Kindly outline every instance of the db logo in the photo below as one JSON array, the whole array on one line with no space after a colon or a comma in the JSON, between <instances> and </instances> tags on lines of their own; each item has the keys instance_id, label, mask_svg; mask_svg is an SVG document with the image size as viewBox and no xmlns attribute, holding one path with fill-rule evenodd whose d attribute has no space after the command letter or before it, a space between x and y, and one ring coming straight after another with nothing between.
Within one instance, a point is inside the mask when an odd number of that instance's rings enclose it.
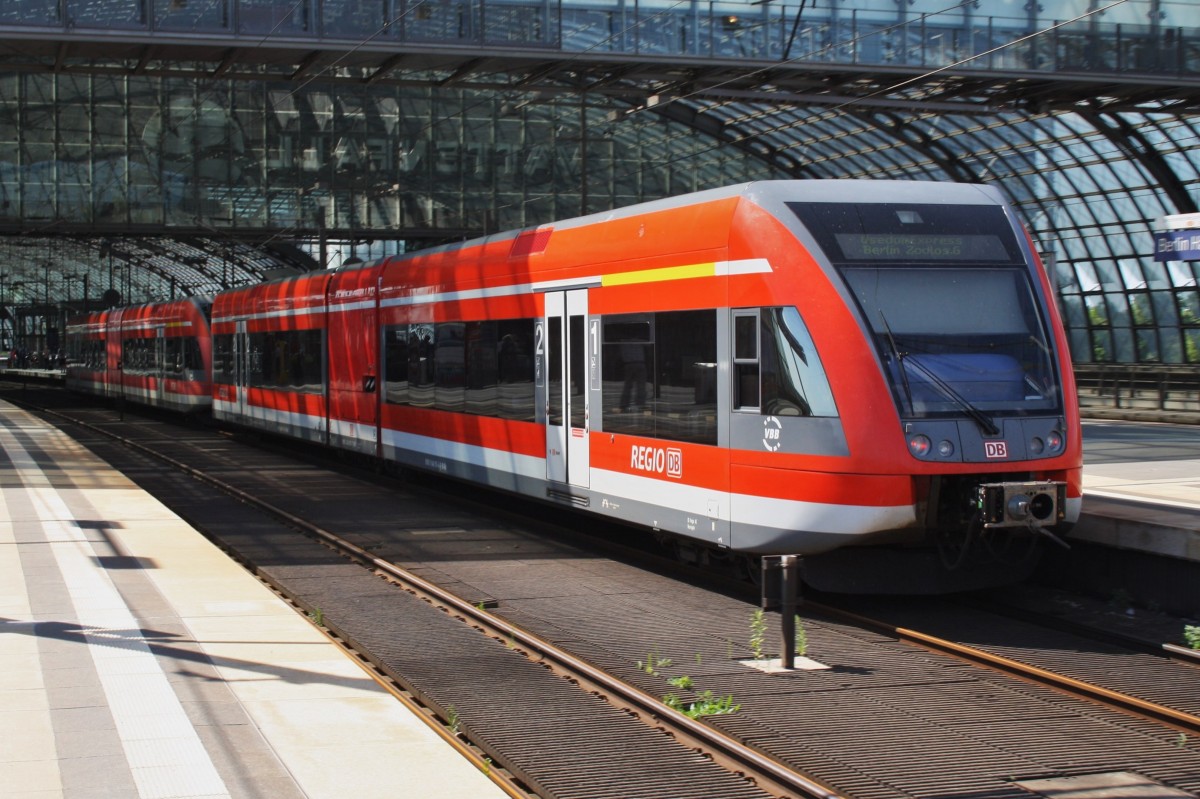
<instances>
[{"instance_id":1,"label":"db logo","mask_svg":"<svg viewBox=\"0 0 1200 799\"><path fill-rule=\"evenodd\" d=\"M639 471L660 474L664 473L669 477L678 478L682 477L682 451L676 448L665 448L633 445L631 453L631 469Z\"/></svg>"},{"instance_id":2,"label":"db logo","mask_svg":"<svg viewBox=\"0 0 1200 799\"><path fill-rule=\"evenodd\" d=\"M678 449L667 449L666 454L666 470L669 477L682 477L682 452Z\"/></svg>"},{"instance_id":3,"label":"db logo","mask_svg":"<svg viewBox=\"0 0 1200 799\"><path fill-rule=\"evenodd\" d=\"M989 459L1003 459L1008 457L1007 450L1007 446L1005 441L984 441L985 457Z\"/></svg>"}]
</instances>

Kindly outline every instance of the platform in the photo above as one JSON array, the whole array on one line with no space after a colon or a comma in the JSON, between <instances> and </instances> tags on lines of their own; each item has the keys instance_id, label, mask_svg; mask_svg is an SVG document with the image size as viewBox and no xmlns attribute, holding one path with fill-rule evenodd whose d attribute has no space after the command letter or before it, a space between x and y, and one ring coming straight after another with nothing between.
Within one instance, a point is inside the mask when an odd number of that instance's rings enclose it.
<instances>
[{"instance_id":1,"label":"platform","mask_svg":"<svg viewBox=\"0 0 1200 799\"><path fill-rule=\"evenodd\" d=\"M1092 420L1084 422L1084 489L1083 518L1070 537L1075 540L1200 562L1200 427L1177 425Z\"/></svg>"},{"instance_id":2,"label":"platform","mask_svg":"<svg viewBox=\"0 0 1200 799\"><path fill-rule=\"evenodd\" d=\"M228 797L317 798L422 797L485 799L512 795L483 772L486 766L383 688L320 631L171 512L60 431L0 401L0 759L5 797Z\"/></svg>"}]
</instances>

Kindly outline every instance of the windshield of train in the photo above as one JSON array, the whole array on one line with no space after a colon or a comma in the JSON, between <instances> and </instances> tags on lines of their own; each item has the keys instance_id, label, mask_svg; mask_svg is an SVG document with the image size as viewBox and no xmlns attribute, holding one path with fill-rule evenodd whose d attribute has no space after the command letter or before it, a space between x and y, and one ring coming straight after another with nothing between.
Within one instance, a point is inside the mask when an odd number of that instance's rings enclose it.
<instances>
[{"instance_id":1,"label":"windshield of train","mask_svg":"<svg viewBox=\"0 0 1200 799\"><path fill-rule=\"evenodd\" d=\"M999 206L982 206L804 203L792 206L837 266L869 326L902 415L907 417L968 416L990 429L993 415L1057 412L1062 404L1047 325L1011 227Z\"/></svg>"}]
</instances>

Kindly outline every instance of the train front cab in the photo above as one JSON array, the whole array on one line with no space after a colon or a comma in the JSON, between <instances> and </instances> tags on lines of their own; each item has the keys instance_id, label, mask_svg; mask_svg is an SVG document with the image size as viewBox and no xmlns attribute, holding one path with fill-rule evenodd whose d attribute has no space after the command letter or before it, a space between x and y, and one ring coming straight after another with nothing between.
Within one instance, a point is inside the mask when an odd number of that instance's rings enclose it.
<instances>
[{"instance_id":1,"label":"train front cab","mask_svg":"<svg viewBox=\"0 0 1200 799\"><path fill-rule=\"evenodd\" d=\"M868 202L848 184L774 206L846 299L841 304L852 317L835 326L842 336L817 341L838 398L852 457L852 472L876 476L877 490L911 506L915 523L863 539L872 551L848 547L812 558L805 579L821 588L822 574L841 588L881 590L899 583L903 590L944 590L1015 581L1032 571L1041 541L1066 533L1079 516L1081 491L1081 435L1068 350L1049 281L1027 237L997 191L988 187L877 183ZM824 325L806 311L806 319L817 333Z\"/></svg>"},{"instance_id":2,"label":"train front cab","mask_svg":"<svg viewBox=\"0 0 1200 799\"><path fill-rule=\"evenodd\" d=\"M879 183L767 184L756 203L743 202L732 223L716 217L679 228L695 238L653 251L636 249L624 263L588 264L600 285L545 294L546 468L550 496L654 527L749 552L804 554L809 581L840 590L949 590L1018 580L1033 567L1040 540L1066 532L1079 516L1081 441L1066 344L1046 274L999 194L981 187ZM582 252L604 251L600 239L637 240L600 226L574 244ZM638 234L671 227L670 213L640 217ZM703 247L704 224L729 236L727 249ZM727 272L722 279L708 280L709 258ZM654 366L629 389L639 362Z\"/></svg>"},{"instance_id":3,"label":"train front cab","mask_svg":"<svg viewBox=\"0 0 1200 799\"><path fill-rule=\"evenodd\" d=\"M186 413L206 411L211 406L209 313L210 301L206 298L190 298L182 300L129 307L113 311L108 321L108 395L115 398Z\"/></svg>"},{"instance_id":4,"label":"train front cab","mask_svg":"<svg viewBox=\"0 0 1200 799\"><path fill-rule=\"evenodd\" d=\"M107 366L107 333L110 311L104 310L72 318L68 323L66 331L66 343L67 361L65 373L65 384L68 389L98 396L106 396L108 371Z\"/></svg>"}]
</instances>

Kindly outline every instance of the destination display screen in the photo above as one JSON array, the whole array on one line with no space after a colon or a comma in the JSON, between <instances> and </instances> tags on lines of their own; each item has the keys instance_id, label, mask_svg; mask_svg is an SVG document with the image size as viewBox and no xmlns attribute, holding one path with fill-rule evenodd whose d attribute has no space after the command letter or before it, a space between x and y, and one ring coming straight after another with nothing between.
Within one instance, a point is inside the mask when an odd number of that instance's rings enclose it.
<instances>
[{"instance_id":1,"label":"destination display screen","mask_svg":"<svg viewBox=\"0 0 1200 799\"><path fill-rule=\"evenodd\" d=\"M940 261L1008 261L1009 256L1001 240L996 235L959 235L880 233L836 233L835 238L845 260L857 261L896 261L917 262Z\"/></svg>"},{"instance_id":2,"label":"destination display screen","mask_svg":"<svg viewBox=\"0 0 1200 799\"><path fill-rule=\"evenodd\" d=\"M812 202L787 204L813 236L832 262L848 264L877 263L937 264L964 263L1014 264L1024 262L1013 228L1000 206L984 205Z\"/></svg>"}]
</instances>

